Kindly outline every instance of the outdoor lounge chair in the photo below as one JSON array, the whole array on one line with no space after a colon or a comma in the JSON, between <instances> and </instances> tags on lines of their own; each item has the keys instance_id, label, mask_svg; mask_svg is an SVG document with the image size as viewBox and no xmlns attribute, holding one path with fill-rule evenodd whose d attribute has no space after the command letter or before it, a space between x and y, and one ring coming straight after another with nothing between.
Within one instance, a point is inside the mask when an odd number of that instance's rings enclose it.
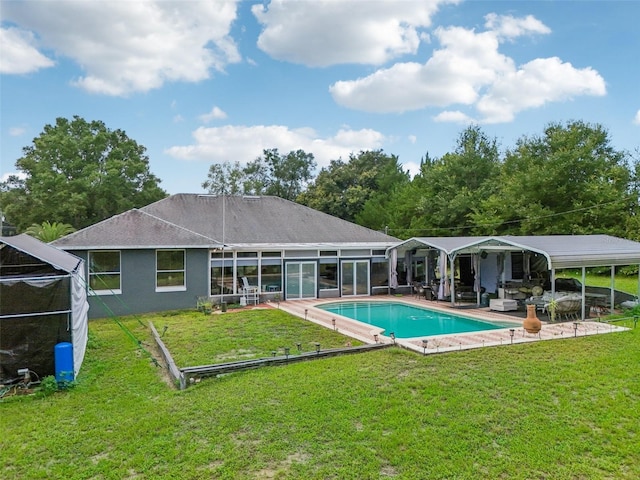
<instances>
[{"instance_id":1,"label":"outdoor lounge chair","mask_svg":"<svg viewBox=\"0 0 640 480\"><path fill-rule=\"evenodd\" d=\"M581 298L573 295L561 296L556 300L555 313L556 319L561 320L564 318L565 320L574 319L578 320L580 318L582 307L582 303ZM550 305L548 302L545 306L545 308L551 319Z\"/></svg>"}]
</instances>

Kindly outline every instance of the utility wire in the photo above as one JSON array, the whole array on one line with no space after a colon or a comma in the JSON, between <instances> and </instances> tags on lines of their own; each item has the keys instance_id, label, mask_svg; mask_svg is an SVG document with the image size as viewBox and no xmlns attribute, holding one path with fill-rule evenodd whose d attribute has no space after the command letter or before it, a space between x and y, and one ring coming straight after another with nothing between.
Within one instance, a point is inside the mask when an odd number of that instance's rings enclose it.
<instances>
[{"instance_id":1,"label":"utility wire","mask_svg":"<svg viewBox=\"0 0 640 480\"><path fill-rule=\"evenodd\" d=\"M473 224L464 226L442 227L438 227L418 229L389 228L388 231L391 232L395 231L402 232L428 232L432 231L468 229L478 227L486 227L510 224L520 223L528 220L545 219L588 210L626 201L626 199L620 199L594 205L561 212L552 213L545 215L531 216L513 220L490 222L479 224Z\"/></svg>"},{"instance_id":2,"label":"utility wire","mask_svg":"<svg viewBox=\"0 0 640 480\"><path fill-rule=\"evenodd\" d=\"M134 342L138 349L144 352L154 364L156 367L162 367L157 360L147 349L143 347L142 341L137 338L133 332L120 321L120 319L103 300L100 295L96 295L95 292L85 280L84 283L88 293L93 293L95 298L99 301L111 320L115 322L128 337ZM99 274L97 276L100 282L112 293L114 293L112 289L108 287ZM144 327L146 326L137 315L134 315L139 324ZM130 308L120 299L119 298L121 304L126 308Z\"/></svg>"}]
</instances>

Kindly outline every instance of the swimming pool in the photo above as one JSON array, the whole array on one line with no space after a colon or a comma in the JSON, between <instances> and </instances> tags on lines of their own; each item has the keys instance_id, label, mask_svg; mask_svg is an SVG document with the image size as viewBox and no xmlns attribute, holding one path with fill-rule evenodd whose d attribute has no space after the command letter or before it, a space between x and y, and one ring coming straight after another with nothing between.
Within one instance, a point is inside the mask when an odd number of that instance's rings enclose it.
<instances>
[{"instance_id":1,"label":"swimming pool","mask_svg":"<svg viewBox=\"0 0 640 480\"><path fill-rule=\"evenodd\" d=\"M316 305L320 309L384 329L384 334L389 336L392 331L397 338L406 338L481 331L513 327L513 322L484 321L458 315L396 302L356 301L352 302L339 302Z\"/></svg>"}]
</instances>

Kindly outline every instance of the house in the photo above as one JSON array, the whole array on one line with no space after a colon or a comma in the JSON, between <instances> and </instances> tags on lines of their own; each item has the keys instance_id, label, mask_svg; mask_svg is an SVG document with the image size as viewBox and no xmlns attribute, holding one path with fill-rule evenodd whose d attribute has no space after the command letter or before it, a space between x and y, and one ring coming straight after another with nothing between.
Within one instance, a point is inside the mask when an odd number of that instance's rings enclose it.
<instances>
[{"instance_id":1,"label":"house","mask_svg":"<svg viewBox=\"0 0 640 480\"><path fill-rule=\"evenodd\" d=\"M116 315L195 307L197 297L211 297L220 303L280 298L284 300L345 297L389 292L389 266L385 250L400 241L396 238L337 218L281 198L269 196L218 196L194 194L176 194L139 209L133 209L71 234L51 243L86 260L92 318ZM247 296L248 291L258 292L255 296Z\"/></svg>"},{"instance_id":2,"label":"house","mask_svg":"<svg viewBox=\"0 0 640 480\"><path fill-rule=\"evenodd\" d=\"M87 313L89 308L87 301L84 262L79 258L44 243L26 234L0 238L0 384L16 379L19 371L28 370L34 381L55 373L55 345L71 343L73 352L73 375L77 375L83 361L88 335Z\"/></svg>"}]
</instances>

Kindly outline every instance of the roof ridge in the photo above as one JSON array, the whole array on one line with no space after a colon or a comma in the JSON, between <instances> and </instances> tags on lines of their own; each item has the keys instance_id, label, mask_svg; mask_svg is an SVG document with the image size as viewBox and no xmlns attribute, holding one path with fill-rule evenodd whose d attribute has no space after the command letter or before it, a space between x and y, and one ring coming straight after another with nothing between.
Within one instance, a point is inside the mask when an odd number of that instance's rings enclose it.
<instances>
[{"instance_id":1,"label":"roof ridge","mask_svg":"<svg viewBox=\"0 0 640 480\"><path fill-rule=\"evenodd\" d=\"M141 210L135 209L131 210L136 210L143 214L158 220L169 225L176 228L190 233L208 240L219 244L223 244L218 240L194 231L185 227L181 226L157 216L147 212Z\"/></svg>"}]
</instances>

